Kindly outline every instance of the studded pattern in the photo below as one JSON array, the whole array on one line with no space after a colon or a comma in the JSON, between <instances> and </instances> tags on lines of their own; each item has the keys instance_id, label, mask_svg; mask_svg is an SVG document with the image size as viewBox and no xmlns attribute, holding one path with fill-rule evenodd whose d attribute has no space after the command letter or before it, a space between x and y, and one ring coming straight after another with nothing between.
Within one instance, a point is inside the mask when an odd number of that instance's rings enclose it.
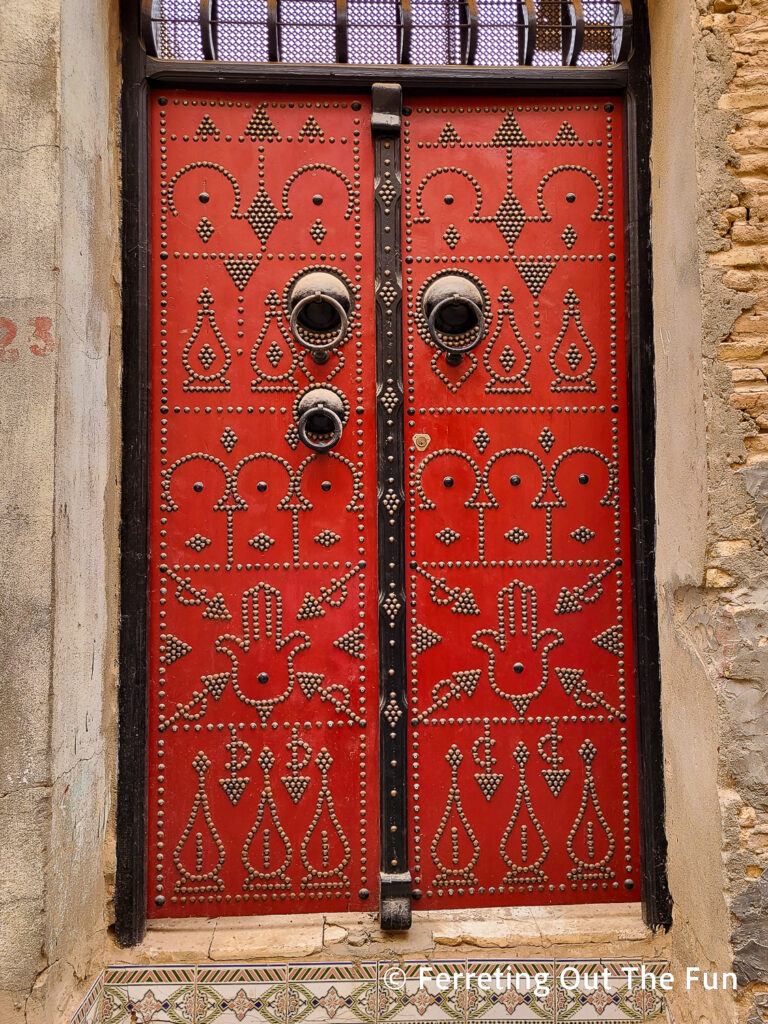
<instances>
[{"instance_id":1,"label":"studded pattern","mask_svg":"<svg viewBox=\"0 0 768 1024\"><path fill-rule=\"evenodd\" d=\"M368 98L175 92L152 94L152 257L153 313L151 405L150 752L149 915L169 917L376 910L378 868L378 726L376 542L377 504L375 433L375 351L361 325L374 321L374 297L363 286L373 278L371 197L372 167ZM296 278L319 266L342 279L353 299L346 336L322 365L294 341L286 299ZM329 387L342 397L347 422L334 451L320 456L300 443L294 404L313 387Z\"/></svg>"},{"instance_id":2,"label":"studded pattern","mask_svg":"<svg viewBox=\"0 0 768 1024\"><path fill-rule=\"evenodd\" d=\"M404 123L404 242L408 480L410 791L412 814L411 863L419 909L548 903L620 901L639 898L629 572L624 564L630 541L622 263L620 117L611 103L583 101L464 105L445 101L415 107ZM481 290L486 331L479 347L451 365L432 343L420 305L427 284L446 273L464 275Z\"/></svg>"},{"instance_id":3,"label":"studded pattern","mask_svg":"<svg viewBox=\"0 0 768 1024\"><path fill-rule=\"evenodd\" d=\"M389 136L371 141L368 98L158 93L153 95L153 286L151 675L151 915L167 916L376 909L378 871L410 871L423 908L638 899L630 576L625 562L630 543L622 230L621 111L597 100L421 105L404 116L400 167ZM348 329L325 363L317 363L293 338L288 297L299 276L319 266L343 280L352 298ZM451 362L430 336L421 301L427 286L449 273L470 282L480 295L481 343ZM346 421L338 448L321 457L301 444L295 421L301 395L320 385L342 398ZM401 774L382 799L410 806L410 854L399 820L379 859L377 729L384 730Z\"/></svg>"}]
</instances>

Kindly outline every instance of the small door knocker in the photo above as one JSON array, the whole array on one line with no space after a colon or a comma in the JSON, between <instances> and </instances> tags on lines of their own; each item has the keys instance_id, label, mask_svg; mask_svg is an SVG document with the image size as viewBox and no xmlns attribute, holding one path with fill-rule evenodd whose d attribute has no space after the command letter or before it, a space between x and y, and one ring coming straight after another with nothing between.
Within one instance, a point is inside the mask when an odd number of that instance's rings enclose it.
<instances>
[{"instance_id":1,"label":"small door knocker","mask_svg":"<svg viewBox=\"0 0 768 1024\"><path fill-rule=\"evenodd\" d=\"M346 411L341 397L332 390L324 388L315 388L303 395L296 406L297 428L300 440L310 449L317 452L330 451L341 439L346 418Z\"/></svg>"},{"instance_id":2,"label":"small door knocker","mask_svg":"<svg viewBox=\"0 0 768 1024\"><path fill-rule=\"evenodd\" d=\"M423 312L427 322L430 335L435 344L446 353L446 361L451 365L461 364L463 355L476 347L481 342L486 330L483 298L479 289L474 283L459 275L446 275L433 282L427 289L423 298Z\"/></svg>"},{"instance_id":3,"label":"small door knocker","mask_svg":"<svg viewBox=\"0 0 768 1024\"><path fill-rule=\"evenodd\" d=\"M311 271L298 278L292 286L288 299L288 307L290 314L290 329L297 342L310 353L316 363L326 363L331 350L342 342L347 331L352 304L352 299L347 285L335 274L323 271Z\"/></svg>"}]
</instances>

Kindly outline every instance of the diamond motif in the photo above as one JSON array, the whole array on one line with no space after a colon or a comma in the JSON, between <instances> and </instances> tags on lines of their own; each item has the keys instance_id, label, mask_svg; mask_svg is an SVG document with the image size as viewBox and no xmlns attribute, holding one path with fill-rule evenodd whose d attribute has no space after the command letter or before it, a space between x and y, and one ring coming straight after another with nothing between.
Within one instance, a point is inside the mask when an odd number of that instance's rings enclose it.
<instances>
[{"instance_id":1,"label":"diamond motif","mask_svg":"<svg viewBox=\"0 0 768 1024\"><path fill-rule=\"evenodd\" d=\"M205 343L198 354L198 360L207 371L216 359L216 355L214 351L208 343Z\"/></svg>"},{"instance_id":2,"label":"diamond motif","mask_svg":"<svg viewBox=\"0 0 768 1024\"><path fill-rule=\"evenodd\" d=\"M224 431L220 439L220 442L227 452L230 453L236 445L238 437L229 425Z\"/></svg>"},{"instance_id":3,"label":"diamond motif","mask_svg":"<svg viewBox=\"0 0 768 1024\"><path fill-rule=\"evenodd\" d=\"M202 216L196 228L197 233L204 243L207 243L214 232L214 226L208 218Z\"/></svg>"},{"instance_id":4,"label":"diamond motif","mask_svg":"<svg viewBox=\"0 0 768 1024\"><path fill-rule=\"evenodd\" d=\"M516 545L519 545L529 538L529 534L521 528L516 526L504 534L505 539Z\"/></svg>"},{"instance_id":5,"label":"diamond motif","mask_svg":"<svg viewBox=\"0 0 768 1024\"><path fill-rule=\"evenodd\" d=\"M511 347L507 345L500 354L499 361L506 372L510 373L517 359L515 354Z\"/></svg>"},{"instance_id":6,"label":"diamond motif","mask_svg":"<svg viewBox=\"0 0 768 1024\"><path fill-rule=\"evenodd\" d=\"M320 218L317 218L309 230L311 236L315 243L319 245L323 240L328 232Z\"/></svg>"},{"instance_id":7,"label":"diamond motif","mask_svg":"<svg viewBox=\"0 0 768 1024\"><path fill-rule=\"evenodd\" d=\"M380 186L379 193L386 206L390 206L396 195L396 191L389 178L386 178L382 185Z\"/></svg>"},{"instance_id":8,"label":"diamond motif","mask_svg":"<svg viewBox=\"0 0 768 1024\"><path fill-rule=\"evenodd\" d=\"M395 697L391 696L389 701L384 710L384 716L389 724L390 728L394 728L402 716L403 712L397 702Z\"/></svg>"},{"instance_id":9,"label":"diamond motif","mask_svg":"<svg viewBox=\"0 0 768 1024\"><path fill-rule=\"evenodd\" d=\"M578 234L572 225L570 224L566 226L566 227L561 237L564 243L569 250L573 248L578 238Z\"/></svg>"},{"instance_id":10,"label":"diamond motif","mask_svg":"<svg viewBox=\"0 0 768 1024\"><path fill-rule=\"evenodd\" d=\"M382 500L383 504L390 516L393 516L397 510L400 504L400 499L394 491L389 489Z\"/></svg>"},{"instance_id":11,"label":"diamond motif","mask_svg":"<svg viewBox=\"0 0 768 1024\"><path fill-rule=\"evenodd\" d=\"M382 604L382 608L392 622L401 608L401 604L397 597L394 593L390 593Z\"/></svg>"},{"instance_id":12,"label":"diamond motif","mask_svg":"<svg viewBox=\"0 0 768 1024\"><path fill-rule=\"evenodd\" d=\"M596 536L596 534L586 526L580 526L570 534L571 538L582 544L586 544Z\"/></svg>"},{"instance_id":13,"label":"diamond motif","mask_svg":"<svg viewBox=\"0 0 768 1024\"><path fill-rule=\"evenodd\" d=\"M388 280L381 289L379 293L388 308L389 308L397 297L397 290Z\"/></svg>"},{"instance_id":14,"label":"diamond motif","mask_svg":"<svg viewBox=\"0 0 768 1024\"><path fill-rule=\"evenodd\" d=\"M326 548L330 548L341 540L341 536L328 529L323 529L314 539L315 543L319 544Z\"/></svg>"},{"instance_id":15,"label":"diamond motif","mask_svg":"<svg viewBox=\"0 0 768 1024\"><path fill-rule=\"evenodd\" d=\"M199 553L212 543L212 540L198 533L192 537L185 541L185 545L192 548Z\"/></svg>"},{"instance_id":16,"label":"diamond motif","mask_svg":"<svg viewBox=\"0 0 768 1024\"><path fill-rule=\"evenodd\" d=\"M509 249L512 250L527 220L525 213L519 201L512 191L508 191L505 196L495 216L495 222Z\"/></svg>"},{"instance_id":17,"label":"diamond motif","mask_svg":"<svg viewBox=\"0 0 768 1024\"><path fill-rule=\"evenodd\" d=\"M482 455L490 443L490 436L482 426L476 433L473 438L473 442Z\"/></svg>"},{"instance_id":18,"label":"diamond motif","mask_svg":"<svg viewBox=\"0 0 768 1024\"><path fill-rule=\"evenodd\" d=\"M436 539L446 546L449 546L459 540L461 535L449 527L446 527L435 534Z\"/></svg>"},{"instance_id":19,"label":"diamond motif","mask_svg":"<svg viewBox=\"0 0 768 1024\"><path fill-rule=\"evenodd\" d=\"M280 218L279 213L272 200L262 185L247 210L245 216L254 232L264 246Z\"/></svg>"},{"instance_id":20,"label":"diamond motif","mask_svg":"<svg viewBox=\"0 0 768 1024\"><path fill-rule=\"evenodd\" d=\"M300 442L300 439L296 425L292 422L288 428L285 435L285 440L291 449L295 450Z\"/></svg>"},{"instance_id":21,"label":"diamond motif","mask_svg":"<svg viewBox=\"0 0 768 1024\"><path fill-rule=\"evenodd\" d=\"M538 437L538 441L542 448L548 453L549 453L556 441L555 437L548 427L545 426Z\"/></svg>"},{"instance_id":22,"label":"diamond motif","mask_svg":"<svg viewBox=\"0 0 768 1024\"><path fill-rule=\"evenodd\" d=\"M265 353L268 360L274 369L277 367L283 357L283 351L276 341L273 341Z\"/></svg>"},{"instance_id":23,"label":"diamond motif","mask_svg":"<svg viewBox=\"0 0 768 1024\"><path fill-rule=\"evenodd\" d=\"M455 226L451 223L448 227L442 237L451 250L455 248L461 239L461 235Z\"/></svg>"},{"instance_id":24,"label":"diamond motif","mask_svg":"<svg viewBox=\"0 0 768 1024\"><path fill-rule=\"evenodd\" d=\"M398 403L398 396L392 387L388 386L381 396L380 401L390 416Z\"/></svg>"},{"instance_id":25,"label":"diamond motif","mask_svg":"<svg viewBox=\"0 0 768 1024\"><path fill-rule=\"evenodd\" d=\"M573 341L565 354L565 358L572 371L575 372L580 363L582 362L583 356L579 349Z\"/></svg>"},{"instance_id":26,"label":"diamond motif","mask_svg":"<svg viewBox=\"0 0 768 1024\"><path fill-rule=\"evenodd\" d=\"M248 541L249 545L262 552L268 550L275 542L273 538L263 532L261 532Z\"/></svg>"}]
</instances>

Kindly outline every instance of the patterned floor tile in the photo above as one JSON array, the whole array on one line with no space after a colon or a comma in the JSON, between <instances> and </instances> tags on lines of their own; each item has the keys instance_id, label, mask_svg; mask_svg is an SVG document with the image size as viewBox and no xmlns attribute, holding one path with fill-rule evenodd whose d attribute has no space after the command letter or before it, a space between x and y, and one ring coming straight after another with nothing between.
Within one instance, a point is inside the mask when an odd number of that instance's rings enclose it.
<instances>
[{"instance_id":1,"label":"patterned floor tile","mask_svg":"<svg viewBox=\"0 0 768 1024\"><path fill-rule=\"evenodd\" d=\"M593 961L565 960L557 962L556 969L558 988L557 1022L580 1022L595 1021L610 1022L643 1021L643 1007L637 997L640 991L638 982L632 983L625 967L639 968L639 961L607 961L600 963Z\"/></svg>"},{"instance_id":2,"label":"patterned floor tile","mask_svg":"<svg viewBox=\"0 0 768 1024\"><path fill-rule=\"evenodd\" d=\"M254 965L223 964L214 966L199 966L197 974L196 999L196 1024L264 1024L286 1024L296 1018L291 1015L287 987L287 965Z\"/></svg>"},{"instance_id":3,"label":"patterned floor tile","mask_svg":"<svg viewBox=\"0 0 768 1024\"><path fill-rule=\"evenodd\" d=\"M195 1024L195 1002L194 983L196 967L189 965L111 967L105 969L100 1024Z\"/></svg>"},{"instance_id":4,"label":"patterned floor tile","mask_svg":"<svg viewBox=\"0 0 768 1024\"><path fill-rule=\"evenodd\" d=\"M468 1021L499 1022L535 1020L544 1024L555 1019L552 1007L552 994L554 963L550 961L513 961L498 959L468 960L467 967L468 987L463 997Z\"/></svg>"},{"instance_id":5,"label":"patterned floor tile","mask_svg":"<svg viewBox=\"0 0 768 1024\"><path fill-rule=\"evenodd\" d=\"M103 975L100 974L89 990L85 998L75 1014L71 1019L71 1024L97 1024L100 1018L101 1008L101 1000L103 989Z\"/></svg>"},{"instance_id":6,"label":"patterned floor tile","mask_svg":"<svg viewBox=\"0 0 768 1024\"><path fill-rule=\"evenodd\" d=\"M296 1009L290 1024L301 1021L311 1024L333 1021L339 1024L358 1021L374 1023L376 1019L377 1007L377 962L357 963L334 963L294 964L290 966L288 983L289 989L289 998Z\"/></svg>"},{"instance_id":7,"label":"patterned floor tile","mask_svg":"<svg viewBox=\"0 0 768 1024\"><path fill-rule=\"evenodd\" d=\"M430 961L334 962L254 965L244 964L193 966L139 966L109 967L94 984L70 1024L335 1024L560 1024L586 1022L636 1022L640 1024L667 1024L666 996L657 979L668 969L664 961L645 963L645 980L627 975L627 967L640 970L640 960L507 961L499 958Z\"/></svg>"},{"instance_id":8,"label":"patterned floor tile","mask_svg":"<svg viewBox=\"0 0 768 1024\"><path fill-rule=\"evenodd\" d=\"M459 995L466 968L466 963L463 959L428 962L422 961L409 961L402 964L379 963L379 1020L403 1022L422 1021L427 1022L464 1021L464 1011ZM451 981L447 990L442 990L437 983L437 975L448 975ZM454 986L453 977L458 976L458 983ZM421 970L428 966L431 970Z\"/></svg>"}]
</instances>

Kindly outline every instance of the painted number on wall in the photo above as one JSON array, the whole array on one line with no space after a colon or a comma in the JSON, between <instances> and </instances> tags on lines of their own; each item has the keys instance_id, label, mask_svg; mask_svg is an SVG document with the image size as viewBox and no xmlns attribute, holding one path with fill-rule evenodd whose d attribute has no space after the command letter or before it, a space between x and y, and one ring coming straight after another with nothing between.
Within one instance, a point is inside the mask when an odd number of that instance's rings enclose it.
<instances>
[{"instance_id":1,"label":"painted number on wall","mask_svg":"<svg viewBox=\"0 0 768 1024\"><path fill-rule=\"evenodd\" d=\"M29 351L36 356L46 356L51 354L54 350L55 345L52 333L52 321L50 317L38 316L29 319L28 324L31 329L26 338ZM14 363L18 360L20 353L18 344L13 345L17 339L18 329L16 323L7 317L0 317L0 362Z\"/></svg>"}]
</instances>

